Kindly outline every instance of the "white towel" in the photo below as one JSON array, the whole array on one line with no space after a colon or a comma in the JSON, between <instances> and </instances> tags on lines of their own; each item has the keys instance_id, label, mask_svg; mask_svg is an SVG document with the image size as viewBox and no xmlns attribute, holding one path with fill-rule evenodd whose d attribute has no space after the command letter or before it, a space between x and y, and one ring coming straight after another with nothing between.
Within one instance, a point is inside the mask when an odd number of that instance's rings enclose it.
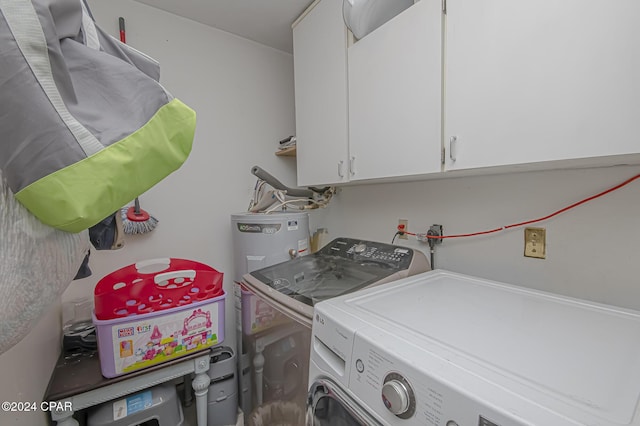
<instances>
[{"instance_id":1,"label":"white towel","mask_svg":"<svg viewBox=\"0 0 640 426\"><path fill-rule=\"evenodd\" d=\"M0 355L26 336L35 325L40 317L52 304L56 302L75 276L90 245L87 231L74 234L58 230L43 224L16 201L0 171Z\"/></svg>"}]
</instances>

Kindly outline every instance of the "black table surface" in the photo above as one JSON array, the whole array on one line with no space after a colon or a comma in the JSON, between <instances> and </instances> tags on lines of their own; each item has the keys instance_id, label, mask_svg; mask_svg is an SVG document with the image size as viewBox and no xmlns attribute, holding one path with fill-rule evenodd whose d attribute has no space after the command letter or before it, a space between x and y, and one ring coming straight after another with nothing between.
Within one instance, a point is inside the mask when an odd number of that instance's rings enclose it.
<instances>
[{"instance_id":1,"label":"black table surface","mask_svg":"<svg viewBox=\"0 0 640 426\"><path fill-rule=\"evenodd\" d=\"M112 378L105 378L101 372L99 357L97 351L84 353L73 356L61 354L52 373L43 401L57 401L122 381L189 360L197 358L208 352L210 348L203 350L150 367Z\"/></svg>"}]
</instances>

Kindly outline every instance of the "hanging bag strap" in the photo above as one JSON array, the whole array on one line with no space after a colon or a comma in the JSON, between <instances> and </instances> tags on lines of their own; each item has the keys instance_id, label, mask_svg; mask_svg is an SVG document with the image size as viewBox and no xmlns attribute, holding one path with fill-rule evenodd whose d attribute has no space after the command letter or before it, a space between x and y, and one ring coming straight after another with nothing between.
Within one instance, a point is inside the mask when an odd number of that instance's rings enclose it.
<instances>
[{"instance_id":1,"label":"hanging bag strap","mask_svg":"<svg viewBox=\"0 0 640 426\"><path fill-rule=\"evenodd\" d=\"M104 145L79 122L73 116L68 110L56 86L51 67L45 35L35 10L30 0L0 0L0 8L18 46L36 79L59 116L71 133L87 157L91 156L103 149Z\"/></svg>"}]
</instances>

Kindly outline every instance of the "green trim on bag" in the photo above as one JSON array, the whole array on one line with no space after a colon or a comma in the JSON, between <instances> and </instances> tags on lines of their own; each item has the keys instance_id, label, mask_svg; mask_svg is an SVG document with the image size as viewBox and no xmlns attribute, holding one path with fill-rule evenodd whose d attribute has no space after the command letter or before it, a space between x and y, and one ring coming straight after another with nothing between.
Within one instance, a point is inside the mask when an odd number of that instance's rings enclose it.
<instances>
[{"instance_id":1,"label":"green trim on bag","mask_svg":"<svg viewBox=\"0 0 640 426\"><path fill-rule=\"evenodd\" d=\"M177 99L173 100L160 108L146 124L134 133L87 158L55 172L31 184L15 194L15 198L45 224L69 232L79 232L98 223L153 186L181 166L190 153L195 132L196 116L194 111Z\"/></svg>"}]
</instances>

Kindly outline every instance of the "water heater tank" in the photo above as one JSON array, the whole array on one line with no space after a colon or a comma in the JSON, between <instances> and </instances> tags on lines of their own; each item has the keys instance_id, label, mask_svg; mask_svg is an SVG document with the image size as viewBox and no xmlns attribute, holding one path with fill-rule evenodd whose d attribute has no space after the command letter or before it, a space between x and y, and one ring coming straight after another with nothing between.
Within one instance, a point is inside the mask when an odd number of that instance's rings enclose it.
<instances>
[{"instance_id":1,"label":"water heater tank","mask_svg":"<svg viewBox=\"0 0 640 426\"><path fill-rule=\"evenodd\" d=\"M400 13L409 7L414 4L414 0L343 0L343 14L345 23L349 29L358 40L362 38Z\"/></svg>"},{"instance_id":2,"label":"water heater tank","mask_svg":"<svg viewBox=\"0 0 640 426\"><path fill-rule=\"evenodd\" d=\"M231 215L234 265L234 281L241 282L243 275L249 272L289 260L294 256L303 256L309 254L310 249L309 240L309 217L307 212L284 212L268 214L254 213L245 213Z\"/></svg>"}]
</instances>

